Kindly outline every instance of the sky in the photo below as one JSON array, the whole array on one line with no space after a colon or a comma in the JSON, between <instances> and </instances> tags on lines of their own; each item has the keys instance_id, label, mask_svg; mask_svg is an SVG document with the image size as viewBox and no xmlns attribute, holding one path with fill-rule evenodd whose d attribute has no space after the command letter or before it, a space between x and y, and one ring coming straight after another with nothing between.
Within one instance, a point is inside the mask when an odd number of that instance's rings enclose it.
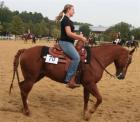
<instances>
[{"instance_id":1,"label":"sky","mask_svg":"<svg viewBox=\"0 0 140 122\"><path fill-rule=\"evenodd\" d=\"M21 12L23 11L34 12L39 12L43 14L43 16L47 16L49 19L54 20L55 18L64 7L65 4L70 4L74 5L75 10L75 14L72 18L73 21L84 22L90 23L91 24L95 26L102 25L106 27L108 27L118 23L122 21L131 24L136 27L140 27L140 0L2 0L4 1L6 6L9 7L10 10L17 10Z\"/></svg>"}]
</instances>

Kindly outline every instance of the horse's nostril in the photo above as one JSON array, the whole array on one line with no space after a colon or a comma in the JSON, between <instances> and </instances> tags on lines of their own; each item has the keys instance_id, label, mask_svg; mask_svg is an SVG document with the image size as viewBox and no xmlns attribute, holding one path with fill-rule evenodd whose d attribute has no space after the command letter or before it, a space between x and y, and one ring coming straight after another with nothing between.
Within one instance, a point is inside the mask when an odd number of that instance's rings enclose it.
<instances>
[{"instance_id":1,"label":"horse's nostril","mask_svg":"<svg viewBox=\"0 0 140 122\"><path fill-rule=\"evenodd\" d=\"M120 80L123 80L125 78L123 74L121 73L116 77Z\"/></svg>"}]
</instances>

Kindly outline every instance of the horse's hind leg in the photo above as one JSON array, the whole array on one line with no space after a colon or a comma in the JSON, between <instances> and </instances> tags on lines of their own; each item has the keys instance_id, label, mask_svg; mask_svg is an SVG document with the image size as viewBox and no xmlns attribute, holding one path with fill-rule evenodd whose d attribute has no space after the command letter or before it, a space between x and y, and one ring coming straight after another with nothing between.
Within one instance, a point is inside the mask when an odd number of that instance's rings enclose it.
<instances>
[{"instance_id":1,"label":"horse's hind leg","mask_svg":"<svg viewBox=\"0 0 140 122\"><path fill-rule=\"evenodd\" d=\"M34 82L29 80L25 80L21 82L20 81L19 87L20 85L21 96L23 104L23 111L25 115L30 115L30 112L28 107L27 98L29 93L33 86Z\"/></svg>"}]
</instances>

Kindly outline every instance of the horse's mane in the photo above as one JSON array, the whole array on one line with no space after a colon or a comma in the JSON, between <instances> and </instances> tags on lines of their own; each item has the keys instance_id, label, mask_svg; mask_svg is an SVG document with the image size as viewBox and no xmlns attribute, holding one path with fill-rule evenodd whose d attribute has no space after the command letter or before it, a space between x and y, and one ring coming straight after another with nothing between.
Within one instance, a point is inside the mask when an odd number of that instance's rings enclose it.
<instances>
[{"instance_id":1,"label":"horse's mane","mask_svg":"<svg viewBox=\"0 0 140 122\"><path fill-rule=\"evenodd\" d=\"M119 45L117 45L110 43L102 43L102 44L94 47L92 48L96 48L107 47L115 47L123 49L127 51L129 50Z\"/></svg>"},{"instance_id":2,"label":"horse's mane","mask_svg":"<svg viewBox=\"0 0 140 122\"><path fill-rule=\"evenodd\" d=\"M95 49L104 48L105 48L109 47L108 48L112 47L113 48L117 48L121 50L125 50L125 51L129 52L129 50L119 45L117 45L110 43L104 43L102 44L91 48Z\"/></svg>"}]
</instances>

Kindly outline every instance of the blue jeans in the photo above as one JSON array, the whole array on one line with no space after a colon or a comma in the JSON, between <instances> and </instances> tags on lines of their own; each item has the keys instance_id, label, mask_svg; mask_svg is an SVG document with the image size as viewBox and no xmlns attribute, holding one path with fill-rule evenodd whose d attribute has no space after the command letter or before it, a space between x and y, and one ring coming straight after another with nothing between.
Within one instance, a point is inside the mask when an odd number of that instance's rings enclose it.
<instances>
[{"instance_id":1,"label":"blue jeans","mask_svg":"<svg viewBox=\"0 0 140 122\"><path fill-rule=\"evenodd\" d=\"M59 44L62 49L66 55L70 57L72 61L68 69L67 74L65 80L65 81L67 84L70 79L71 81L71 79L76 72L80 61L80 57L77 51L72 43L64 41L59 41Z\"/></svg>"}]
</instances>

